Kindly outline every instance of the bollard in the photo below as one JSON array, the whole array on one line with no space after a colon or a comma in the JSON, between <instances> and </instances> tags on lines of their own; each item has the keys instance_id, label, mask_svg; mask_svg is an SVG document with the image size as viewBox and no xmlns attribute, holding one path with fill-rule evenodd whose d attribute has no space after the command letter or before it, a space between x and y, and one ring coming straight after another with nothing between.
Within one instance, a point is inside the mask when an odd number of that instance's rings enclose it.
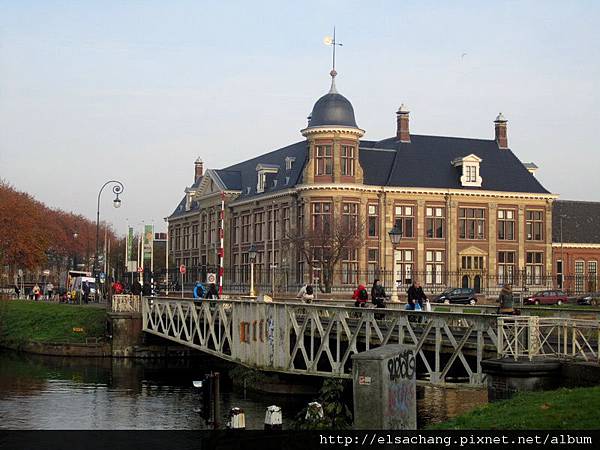
<instances>
[{"instance_id":1,"label":"bollard","mask_svg":"<svg viewBox=\"0 0 600 450\"><path fill-rule=\"evenodd\" d=\"M242 409L238 407L235 407L230 410L229 417L229 421L227 425L228 428L234 430L241 430L245 429L245 415Z\"/></svg>"},{"instance_id":2,"label":"bollard","mask_svg":"<svg viewBox=\"0 0 600 450\"><path fill-rule=\"evenodd\" d=\"M265 416L264 426L264 430L282 430L282 411L280 407L273 405L267 408Z\"/></svg>"},{"instance_id":3,"label":"bollard","mask_svg":"<svg viewBox=\"0 0 600 450\"><path fill-rule=\"evenodd\" d=\"M309 402L305 418L307 422L311 423L315 423L321 421L324 416L323 409L321 404L317 402Z\"/></svg>"}]
</instances>

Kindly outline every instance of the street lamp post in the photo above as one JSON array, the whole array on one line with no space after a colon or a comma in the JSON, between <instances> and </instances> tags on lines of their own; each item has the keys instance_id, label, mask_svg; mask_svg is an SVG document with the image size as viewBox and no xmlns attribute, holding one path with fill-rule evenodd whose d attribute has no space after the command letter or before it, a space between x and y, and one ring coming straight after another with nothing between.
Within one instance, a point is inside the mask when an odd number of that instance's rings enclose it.
<instances>
[{"instance_id":1,"label":"street lamp post","mask_svg":"<svg viewBox=\"0 0 600 450\"><path fill-rule=\"evenodd\" d=\"M73 270L77 270L76 259L76 251L77 250L73 249L73 255L72 264ZM74 241L76 241L79 235L75 230L72 235Z\"/></svg>"},{"instance_id":2,"label":"street lamp post","mask_svg":"<svg viewBox=\"0 0 600 450\"><path fill-rule=\"evenodd\" d=\"M99 290L98 267L99 237L99 229L100 207L100 201L103 190L107 185L113 184L112 190L115 195L115 199L113 201L113 206L118 209L121 205L121 201L119 195L123 192L124 188L123 184L119 181L113 180L109 180L100 188L97 199L97 210L96 233L96 248L95 253L93 270L96 281L96 293L97 295Z\"/></svg>"},{"instance_id":3,"label":"street lamp post","mask_svg":"<svg viewBox=\"0 0 600 450\"><path fill-rule=\"evenodd\" d=\"M254 265L257 252L254 244L251 244L250 249L249 247L248 253L250 261L250 296L255 296L254 281Z\"/></svg>"},{"instance_id":4,"label":"street lamp post","mask_svg":"<svg viewBox=\"0 0 600 450\"><path fill-rule=\"evenodd\" d=\"M391 301L394 302L399 302L398 298L397 287L395 277L395 250L397 245L399 245L403 235L402 229L396 225L388 232L392 245L392 267L393 281Z\"/></svg>"}]
</instances>

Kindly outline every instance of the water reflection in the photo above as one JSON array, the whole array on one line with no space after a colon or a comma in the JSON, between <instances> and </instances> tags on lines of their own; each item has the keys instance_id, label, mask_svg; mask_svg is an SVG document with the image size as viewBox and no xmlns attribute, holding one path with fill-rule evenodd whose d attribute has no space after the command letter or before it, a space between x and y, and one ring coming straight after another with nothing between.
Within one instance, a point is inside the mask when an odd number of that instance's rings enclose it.
<instances>
[{"instance_id":1,"label":"water reflection","mask_svg":"<svg viewBox=\"0 0 600 450\"><path fill-rule=\"evenodd\" d=\"M17 429L204 429L206 425L195 409L199 407L199 394L192 386L192 380L201 378L203 374L215 369L222 373L220 405L223 417L234 406L241 407L246 412L246 424L248 429L262 429L265 411L269 405L276 404L282 407L285 427L314 396L304 396L243 393L234 390L227 376L227 366L212 358L200 358L188 360L147 360L47 357L0 350L0 428ZM488 400L486 391L431 388L419 389L418 410L420 427L432 422L444 421Z\"/></svg>"}]
</instances>

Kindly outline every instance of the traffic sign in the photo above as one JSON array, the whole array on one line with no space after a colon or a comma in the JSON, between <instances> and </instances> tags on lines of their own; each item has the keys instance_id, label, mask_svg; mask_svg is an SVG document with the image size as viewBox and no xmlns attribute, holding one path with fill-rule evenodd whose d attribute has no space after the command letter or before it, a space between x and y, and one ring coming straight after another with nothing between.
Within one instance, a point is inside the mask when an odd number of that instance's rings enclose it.
<instances>
[{"instance_id":1,"label":"traffic sign","mask_svg":"<svg viewBox=\"0 0 600 450\"><path fill-rule=\"evenodd\" d=\"M216 282L216 274L214 273L208 273L207 276L207 283L211 284L215 284Z\"/></svg>"},{"instance_id":2,"label":"traffic sign","mask_svg":"<svg viewBox=\"0 0 600 450\"><path fill-rule=\"evenodd\" d=\"M186 272L186 266L182 264L182 265L179 266L179 271L181 274L185 274Z\"/></svg>"}]
</instances>

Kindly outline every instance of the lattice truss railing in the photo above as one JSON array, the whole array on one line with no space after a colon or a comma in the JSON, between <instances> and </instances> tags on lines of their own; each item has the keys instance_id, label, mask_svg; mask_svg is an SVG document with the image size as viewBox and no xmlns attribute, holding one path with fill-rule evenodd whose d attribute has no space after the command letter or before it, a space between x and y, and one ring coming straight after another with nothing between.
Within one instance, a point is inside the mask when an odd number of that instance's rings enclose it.
<instances>
[{"instance_id":1,"label":"lattice truss railing","mask_svg":"<svg viewBox=\"0 0 600 450\"><path fill-rule=\"evenodd\" d=\"M502 317L498 319L498 333L500 337L499 350L499 356L517 359L523 357L531 359L535 357L552 357L576 359L600 362L599 344L600 340L600 322L593 320L585 320L562 318L544 318L532 316L525 317Z\"/></svg>"},{"instance_id":2,"label":"lattice truss railing","mask_svg":"<svg viewBox=\"0 0 600 450\"><path fill-rule=\"evenodd\" d=\"M394 310L309 306L286 306L290 327L290 356L287 371L295 373L306 373L326 376L351 377L351 355L387 344L405 344L414 345L418 354L417 371L421 378L435 384L462 381L478 384L483 382L484 376L481 370L481 362L485 354L496 354L497 342L495 317L453 313L425 313Z\"/></svg>"},{"instance_id":3,"label":"lattice truss railing","mask_svg":"<svg viewBox=\"0 0 600 450\"><path fill-rule=\"evenodd\" d=\"M431 383L462 382L480 384L484 382L481 361L497 354L496 316L454 313L429 313L387 309L355 308L326 305L308 305L293 303L259 303L237 300L195 303L185 300L145 299L143 303L144 330L205 352L252 367L289 373L347 378L351 377L352 355L386 344L407 344L416 347L418 377Z\"/></svg>"},{"instance_id":4,"label":"lattice truss railing","mask_svg":"<svg viewBox=\"0 0 600 450\"><path fill-rule=\"evenodd\" d=\"M198 304L191 301L178 301L143 298L143 327L145 331L226 359L232 359L232 324L231 315L232 311L231 304L222 302L206 302Z\"/></svg>"}]
</instances>

